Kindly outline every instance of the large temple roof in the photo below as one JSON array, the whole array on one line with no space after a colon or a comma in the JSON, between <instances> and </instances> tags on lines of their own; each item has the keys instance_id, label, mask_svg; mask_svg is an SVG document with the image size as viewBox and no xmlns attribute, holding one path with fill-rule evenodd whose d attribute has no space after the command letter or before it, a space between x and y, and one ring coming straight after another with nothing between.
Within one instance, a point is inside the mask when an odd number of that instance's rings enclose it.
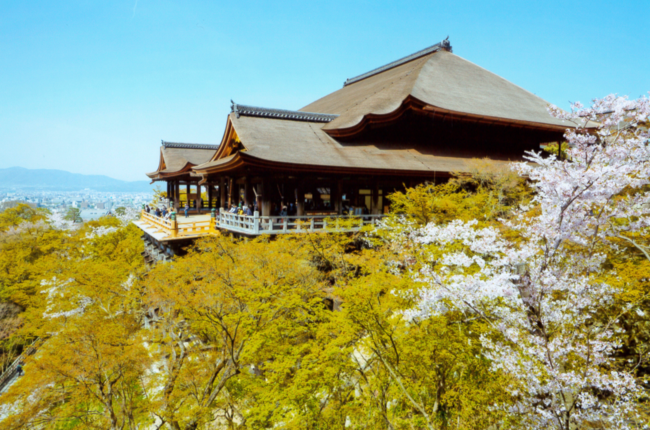
<instances>
[{"instance_id":1,"label":"large temple roof","mask_svg":"<svg viewBox=\"0 0 650 430\"><path fill-rule=\"evenodd\" d=\"M547 110L549 103L528 91L450 52L447 45L438 44L428 50L420 51L423 55L406 56L406 61L398 61L347 81L344 87L304 107L301 111L319 112L340 115L325 126L323 130L331 131L348 129L357 126L369 115L387 115L399 109L405 102L413 100L430 110L492 120L498 122L523 123L544 128L567 127L572 125L550 116Z\"/></svg>"},{"instance_id":2,"label":"large temple roof","mask_svg":"<svg viewBox=\"0 0 650 430\"><path fill-rule=\"evenodd\" d=\"M163 145L159 170L148 175L154 179L190 171L201 176L250 169L267 170L337 172L378 172L414 175L470 171L473 167L471 157L488 156L500 163L520 158L525 150L536 149L540 143L560 139L565 130L574 125L552 117L547 111L548 103L530 92L452 53L450 43L446 40L431 47L346 81L344 87L296 111L263 108L233 103L222 142L218 148L181 147L176 144Z\"/></svg>"},{"instance_id":3,"label":"large temple roof","mask_svg":"<svg viewBox=\"0 0 650 430\"><path fill-rule=\"evenodd\" d=\"M150 178L155 179L164 176L170 176L190 171L192 167L209 161L214 155L218 149L218 145L195 144L168 142L163 141L160 150L160 156L159 165L156 171L147 174Z\"/></svg>"},{"instance_id":4,"label":"large temple roof","mask_svg":"<svg viewBox=\"0 0 650 430\"><path fill-rule=\"evenodd\" d=\"M431 174L435 172L465 172L471 170L471 159L437 155L435 149L428 147L414 147L407 149L398 145L384 145L380 148L371 144L347 144L339 142L322 130L323 123L291 119L278 119L249 115L238 115L234 112L229 115L229 120L244 148L235 154L194 167L195 172L207 173L230 170L243 164L262 165L269 163L298 170L308 171L316 166L320 169L340 172L358 170L373 170L392 171L396 173Z\"/></svg>"}]
</instances>

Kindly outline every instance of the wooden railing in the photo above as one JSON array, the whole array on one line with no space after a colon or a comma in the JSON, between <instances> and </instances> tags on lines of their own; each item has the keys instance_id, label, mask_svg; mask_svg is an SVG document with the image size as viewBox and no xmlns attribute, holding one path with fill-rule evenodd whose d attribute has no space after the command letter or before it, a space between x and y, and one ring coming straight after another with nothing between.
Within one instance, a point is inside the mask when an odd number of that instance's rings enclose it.
<instances>
[{"instance_id":1,"label":"wooden railing","mask_svg":"<svg viewBox=\"0 0 650 430\"><path fill-rule=\"evenodd\" d=\"M334 232L348 232L357 231L366 226L370 225L375 226L385 215L361 215L357 216L339 215L274 216L259 216L256 212L254 216L239 215L226 212L218 215L216 219L216 224L219 228L251 235L299 233L325 231Z\"/></svg>"},{"instance_id":2,"label":"wooden railing","mask_svg":"<svg viewBox=\"0 0 650 430\"><path fill-rule=\"evenodd\" d=\"M174 229L173 224L171 219L168 219L154 215L143 210L141 214L141 220L142 220L162 231L166 232L170 232Z\"/></svg>"},{"instance_id":3,"label":"wooden railing","mask_svg":"<svg viewBox=\"0 0 650 430\"><path fill-rule=\"evenodd\" d=\"M206 235L215 232L215 227L214 218L209 219L211 220L205 221L197 221L189 222L177 223L177 228L176 237L185 237L189 236Z\"/></svg>"},{"instance_id":4,"label":"wooden railing","mask_svg":"<svg viewBox=\"0 0 650 430\"><path fill-rule=\"evenodd\" d=\"M223 211L218 214L213 210L209 220L199 221L193 221L182 218L182 223L173 216L169 219L162 218L143 211L141 220L155 228L157 232L164 233L166 239L186 238L216 234L218 229L250 235L299 233L314 232L350 232L357 231L366 226L375 226L385 215L317 215L295 216L261 216L256 212L253 216L239 215Z\"/></svg>"},{"instance_id":5,"label":"wooden railing","mask_svg":"<svg viewBox=\"0 0 650 430\"><path fill-rule=\"evenodd\" d=\"M173 216L169 219L153 215L143 210L141 214L141 220L155 228L157 231L165 234L165 238L180 238L202 236L216 232L215 220L212 216L209 220L199 221L192 221L180 222Z\"/></svg>"}]
</instances>

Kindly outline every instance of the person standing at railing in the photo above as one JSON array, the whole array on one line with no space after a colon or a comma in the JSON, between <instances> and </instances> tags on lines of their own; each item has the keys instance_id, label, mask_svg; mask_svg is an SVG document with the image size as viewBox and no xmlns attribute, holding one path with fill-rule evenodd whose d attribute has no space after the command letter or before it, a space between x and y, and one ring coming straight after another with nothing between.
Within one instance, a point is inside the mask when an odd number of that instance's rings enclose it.
<instances>
[{"instance_id":1,"label":"person standing at railing","mask_svg":"<svg viewBox=\"0 0 650 430\"><path fill-rule=\"evenodd\" d=\"M167 207L165 206L163 206L162 211L162 217L166 218L167 214Z\"/></svg>"},{"instance_id":2,"label":"person standing at railing","mask_svg":"<svg viewBox=\"0 0 650 430\"><path fill-rule=\"evenodd\" d=\"M18 363L17 367L16 368L18 375L19 376L24 376L23 363Z\"/></svg>"},{"instance_id":3,"label":"person standing at railing","mask_svg":"<svg viewBox=\"0 0 650 430\"><path fill-rule=\"evenodd\" d=\"M161 216L161 212L159 208L157 207L156 206L155 212L156 213L154 213L156 217L160 217Z\"/></svg>"},{"instance_id":4,"label":"person standing at railing","mask_svg":"<svg viewBox=\"0 0 650 430\"><path fill-rule=\"evenodd\" d=\"M188 202L186 202L184 208L185 219L186 218L188 218L189 205Z\"/></svg>"},{"instance_id":5,"label":"person standing at railing","mask_svg":"<svg viewBox=\"0 0 650 430\"><path fill-rule=\"evenodd\" d=\"M248 206L245 205L243 208L243 214L247 216L252 216L253 214L251 210Z\"/></svg>"}]
</instances>

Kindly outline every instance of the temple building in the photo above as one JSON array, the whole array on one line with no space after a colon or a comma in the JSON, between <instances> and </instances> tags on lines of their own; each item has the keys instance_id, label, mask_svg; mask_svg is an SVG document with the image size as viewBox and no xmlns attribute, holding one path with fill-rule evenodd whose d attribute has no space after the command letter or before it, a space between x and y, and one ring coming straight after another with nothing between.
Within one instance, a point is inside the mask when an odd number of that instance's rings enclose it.
<instances>
[{"instance_id":1,"label":"temple building","mask_svg":"<svg viewBox=\"0 0 650 430\"><path fill-rule=\"evenodd\" d=\"M163 142L157 170L147 175L154 181L164 182L170 204L178 214L173 226L155 225L145 217L137 224L157 242L186 240L221 229L248 235L284 233L338 227L342 217L358 216L360 225L374 222L389 210L388 194L424 182L444 182L454 173L470 172L472 159L487 157L505 166L510 161L521 160L526 150L539 150L541 144L559 141L570 124L550 116L547 110L549 103L520 87L452 53L451 45L447 39L438 44L358 76L346 80L342 88L296 111L258 107L233 103L220 145L206 145ZM240 204L250 207L254 215L249 217L232 214L227 209ZM182 212L187 203L193 216L185 218ZM186 230L181 226L193 223L193 227Z\"/></svg>"}]
</instances>

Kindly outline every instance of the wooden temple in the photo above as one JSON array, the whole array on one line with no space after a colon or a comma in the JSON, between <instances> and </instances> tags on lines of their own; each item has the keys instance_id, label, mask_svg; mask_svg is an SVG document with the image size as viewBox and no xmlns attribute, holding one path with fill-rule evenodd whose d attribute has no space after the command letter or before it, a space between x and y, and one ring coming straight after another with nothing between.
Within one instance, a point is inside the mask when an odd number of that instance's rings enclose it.
<instances>
[{"instance_id":1,"label":"wooden temple","mask_svg":"<svg viewBox=\"0 0 650 430\"><path fill-rule=\"evenodd\" d=\"M218 146L162 142L158 169L147 175L154 181L165 182L170 204L182 215L185 204L189 204L193 216L209 217L210 225L198 227L186 234L157 233L162 242L210 234L211 230L222 229L249 235L303 231L332 226L340 217L358 216L360 226L385 214L389 208L388 194L424 182L446 181L452 174L471 171L473 159L486 157L504 165L510 161L521 160L526 150L539 150L541 144L559 141L570 124L550 116L547 110L549 103L524 89L454 54L448 39L435 45L346 81L342 88L296 111L257 107L232 103L223 137ZM256 213L251 217L235 216L227 210L242 203ZM177 216L177 225L186 222L184 216ZM143 231L154 231L141 220Z\"/></svg>"}]
</instances>

